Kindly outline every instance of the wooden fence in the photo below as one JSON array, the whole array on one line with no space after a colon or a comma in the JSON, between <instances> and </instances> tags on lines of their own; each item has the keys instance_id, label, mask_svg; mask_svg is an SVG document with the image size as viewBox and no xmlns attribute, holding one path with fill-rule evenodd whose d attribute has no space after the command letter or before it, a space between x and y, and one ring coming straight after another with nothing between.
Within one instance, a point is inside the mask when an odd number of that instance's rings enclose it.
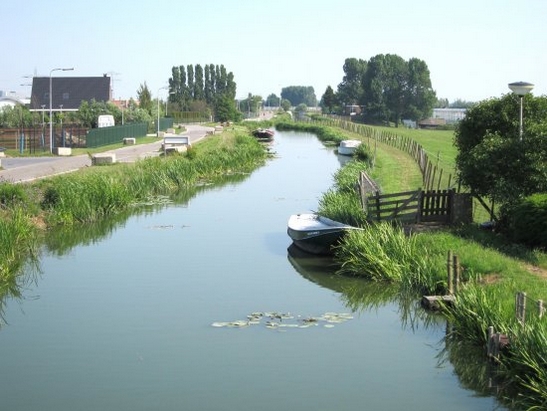
<instances>
[{"instance_id":1,"label":"wooden fence","mask_svg":"<svg viewBox=\"0 0 547 411\"><path fill-rule=\"evenodd\" d=\"M426 191L455 188L459 190L452 173L446 173L443 169L438 166L438 161L432 162L427 152L421 145L411 138L402 136L390 131L383 130L370 126L351 122L343 119L322 117L318 120L311 120L322 125L335 126L359 135L363 137L370 150L374 152L374 148L377 143L385 144L403 151L410 155L420 168L423 179L423 186Z\"/></svg>"},{"instance_id":2,"label":"wooden fence","mask_svg":"<svg viewBox=\"0 0 547 411\"><path fill-rule=\"evenodd\" d=\"M413 223L426 223L431 222L448 224L455 223L468 223L472 221L472 198L469 194L457 193L454 189L436 190L418 190L387 194L381 194L375 184L363 171L359 178L358 189L362 205L367 215L367 219L374 222L385 221L397 221L404 224Z\"/></svg>"}]
</instances>

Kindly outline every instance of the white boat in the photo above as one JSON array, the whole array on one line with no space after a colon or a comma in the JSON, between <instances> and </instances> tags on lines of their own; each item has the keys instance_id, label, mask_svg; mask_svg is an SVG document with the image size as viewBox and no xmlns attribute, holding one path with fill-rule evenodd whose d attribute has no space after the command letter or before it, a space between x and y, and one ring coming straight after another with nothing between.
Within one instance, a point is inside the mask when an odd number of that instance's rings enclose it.
<instances>
[{"instance_id":1,"label":"white boat","mask_svg":"<svg viewBox=\"0 0 547 411\"><path fill-rule=\"evenodd\" d=\"M289 236L293 241L294 245L307 252L315 254L329 254L332 252L331 247L338 242L347 231L361 228L355 227L341 223L315 213L308 214L299 214L291 215L288 222L287 232Z\"/></svg>"},{"instance_id":2,"label":"white boat","mask_svg":"<svg viewBox=\"0 0 547 411\"><path fill-rule=\"evenodd\" d=\"M338 148L338 153L341 155L349 155L349 156L353 155L356 149L362 142L359 140L342 140Z\"/></svg>"}]
</instances>

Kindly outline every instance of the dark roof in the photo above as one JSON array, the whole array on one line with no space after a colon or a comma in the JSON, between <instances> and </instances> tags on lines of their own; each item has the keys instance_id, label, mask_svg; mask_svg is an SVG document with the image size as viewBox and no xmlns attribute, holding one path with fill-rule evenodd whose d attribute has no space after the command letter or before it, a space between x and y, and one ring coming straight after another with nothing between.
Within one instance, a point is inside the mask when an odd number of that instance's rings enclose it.
<instances>
[{"instance_id":1,"label":"dark roof","mask_svg":"<svg viewBox=\"0 0 547 411\"><path fill-rule=\"evenodd\" d=\"M111 78L107 76L99 77L51 77L52 93L52 111L61 111L60 105L63 105L62 110L77 110L83 101L89 101L94 100L98 102L106 102L110 100ZM49 99L50 77L34 77L33 79L30 110L42 110L42 104L45 110L49 110Z\"/></svg>"}]
</instances>

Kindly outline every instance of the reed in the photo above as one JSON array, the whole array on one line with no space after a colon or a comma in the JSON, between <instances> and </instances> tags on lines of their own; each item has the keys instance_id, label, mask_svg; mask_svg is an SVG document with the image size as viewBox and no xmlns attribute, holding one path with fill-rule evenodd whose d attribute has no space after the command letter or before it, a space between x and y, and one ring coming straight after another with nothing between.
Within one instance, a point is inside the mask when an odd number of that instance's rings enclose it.
<instances>
[{"instance_id":1,"label":"reed","mask_svg":"<svg viewBox=\"0 0 547 411\"><path fill-rule=\"evenodd\" d=\"M20 207L16 207L8 215L4 215L0 220L0 298L7 293L15 296L18 292L15 273L18 273L29 256L36 257L36 229L32 221L27 215L25 210Z\"/></svg>"},{"instance_id":2,"label":"reed","mask_svg":"<svg viewBox=\"0 0 547 411\"><path fill-rule=\"evenodd\" d=\"M521 406L530 410L543 410L547 408L547 324L543 321L535 319L523 325L518 323L509 330L511 337L511 343L509 347L510 354L502 358L502 374L506 380L512 382L511 390L517 392Z\"/></svg>"},{"instance_id":3,"label":"reed","mask_svg":"<svg viewBox=\"0 0 547 411\"><path fill-rule=\"evenodd\" d=\"M79 173L52 178L42 184L43 196L42 206L46 213L49 225L68 224L96 221L107 215L112 215L140 203L153 201L155 197L171 194L183 188L197 183L201 180L214 180L231 173L247 173L263 163L267 155L263 147L251 137L238 135L230 139L217 138L202 150L192 149L190 155L177 155L164 158L159 157L142 160L134 164L127 164L114 167L99 168L93 172Z\"/></svg>"},{"instance_id":4,"label":"reed","mask_svg":"<svg viewBox=\"0 0 547 411\"><path fill-rule=\"evenodd\" d=\"M359 173L367 168L366 162L358 161L351 161L344 167L338 170L334 175L334 184L332 188L323 194L319 200L318 211L320 214L337 221L354 226L361 227L366 225L366 214L362 208L356 185Z\"/></svg>"}]
</instances>

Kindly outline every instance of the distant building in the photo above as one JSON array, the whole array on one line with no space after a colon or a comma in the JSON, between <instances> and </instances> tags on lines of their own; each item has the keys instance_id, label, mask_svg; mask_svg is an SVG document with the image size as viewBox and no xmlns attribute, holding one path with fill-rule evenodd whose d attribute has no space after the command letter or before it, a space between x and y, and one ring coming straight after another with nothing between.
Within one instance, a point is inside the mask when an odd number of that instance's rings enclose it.
<instances>
[{"instance_id":1,"label":"distant building","mask_svg":"<svg viewBox=\"0 0 547 411\"><path fill-rule=\"evenodd\" d=\"M91 102L93 100L100 102L108 102L111 98L111 78L105 75L100 77L51 77L51 88L52 92L51 111L55 112L66 111L77 111L83 101ZM50 77L34 77L33 79L31 99L30 104L30 111L50 111Z\"/></svg>"},{"instance_id":2,"label":"distant building","mask_svg":"<svg viewBox=\"0 0 547 411\"><path fill-rule=\"evenodd\" d=\"M0 110L6 107L15 107L16 105L20 105L27 106L30 101L28 98L22 97L18 95L13 91L7 92L0 89Z\"/></svg>"},{"instance_id":3,"label":"distant building","mask_svg":"<svg viewBox=\"0 0 547 411\"><path fill-rule=\"evenodd\" d=\"M467 109L463 108L437 108L433 110L433 118L440 119L444 119L447 124L455 123L465 118L466 113Z\"/></svg>"},{"instance_id":4,"label":"distant building","mask_svg":"<svg viewBox=\"0 0 547 411\"><path fill-rule=\"evenodd\" d=\"M358 105L353 104L349 104L344 106L344 115L348 115L350 116L357 115L361 114L362 110L362 107Z\"/></svg>"},{"instance_id":5,"label":"distant building","mask_svg":"<svg viewBox=\"0 0 547 411\"><path fill-rule=\"evenodd\" d=\"M427 118L429 119L425 119L418 122L418 127L424 129L433 129L441 127L446 125L447 123L448 122L444 119L440 118Z\"/></svg>"}]
</instances>

